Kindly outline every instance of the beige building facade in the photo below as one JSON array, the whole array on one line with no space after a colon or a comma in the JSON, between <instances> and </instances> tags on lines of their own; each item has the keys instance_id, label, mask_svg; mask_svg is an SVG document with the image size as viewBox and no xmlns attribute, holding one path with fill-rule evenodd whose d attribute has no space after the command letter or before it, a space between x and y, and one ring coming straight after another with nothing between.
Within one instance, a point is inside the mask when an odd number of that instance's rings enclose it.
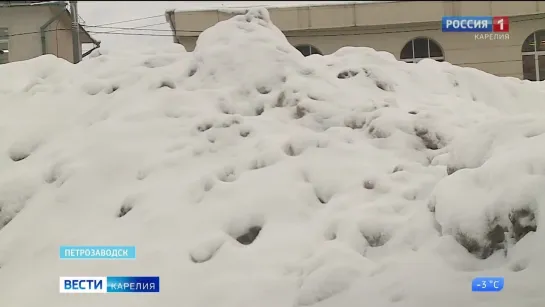
<instances>
[{"instance_id":1,"label":"beige building facade","mask_svg":"<svg viewBox=\"0 0 545 307\"><path fill-rule=\"evenodd\" d=\"M545 1L397 1L294 7L269 8L271 18L277 27L284 32L290 43L305 55L312 53L330 54L345 46L366 47L391 53L399 59L408 62L417 62L424 58L431 58L461 66L471 67L500 76L508 76L535 81L545 79ZM167 12L166 17L173 30L174 41L183 45L189 50L193 50L199 34L207 28L236 14L218 10L186 11ZM443 33L441 27L442 16L509 16L509 34Z\"/></svg>"},{"instance_id":2,"label":"beige building facade","mask_svg":"<svg viewBox=\"0 0 545 307\"><path fill-rule=\"evenodd\" d=\"M0 64L31 59L46 54L52 54L73 63L73 51L70 14L66 8L68 3L61 1L41 2L37 1L0 1ZM80 25L80 40L82 44L90 44L99 45L98 41L94 40Z\"/></svg>"}]
</instances>

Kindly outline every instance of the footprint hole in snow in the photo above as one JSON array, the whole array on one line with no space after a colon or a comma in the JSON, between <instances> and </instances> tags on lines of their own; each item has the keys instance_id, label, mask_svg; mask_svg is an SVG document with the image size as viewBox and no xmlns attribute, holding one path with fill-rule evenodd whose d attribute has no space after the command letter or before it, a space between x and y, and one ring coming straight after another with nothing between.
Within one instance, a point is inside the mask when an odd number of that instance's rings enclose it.
<instances>
[{"instance_id":1,"label":"footprint hole in snow","mask_svg":"<svg viewBox=\"0 0 545 307\"><path fill-rule=\"evenodd\" d=\"M4 216L0 215L0 230L7 226L13 219L13 216Z\"/></svg>"},{"instance_id":2,"label":"footprint hole in snow","mask_svg":"<svg viewBox=\"0 0 545 307\"><path fill-rule=\"evenodd\" d=\"M374 125L370 125L368 129L368 133L371 137L376 138L382 139L383 138L388 138L390 135L390 133L377 127Z\"/></svg>"},{"instance_id":3,"label":"footprint hole in snow","mask_svg":"<svg viewBox=\"0 0 545 307\"><path fill-rule=\"evenodd\" d=\"M543 134L543 131L531 131L526 133L523 135L527 138L532 138L537 136L541 136L539 135Z\"/></svg>"},{"instance_id":4,"label":"footprint hole in snow","mask_svg":"<svg viewBox=\"0 0 545 307\"><path fill-rule=\"evenodd\" d=\"M428 129L421 127L416 127L415 126L414 131L417 137L419 137L426 148L432 150L437 150L441 148L442 139L440 136L435 133L431 133Z\"/></svg>"},{"instance_id":5,"label":"footprint hole in snow","mask_svg":"<svg viewBox=\"0 0 545 307\"><path fill-rule=\"evenodd\" d=\"M134 208L128 205L122 205L118 213L117 217L119 218L123 217L133 209Z\"/></svg>"},{"instance_id":6,"label":"footprint hole in snow","mask_svg":"<svg viewBox=\"0 0 545 307\"><path fill-rule=\"evenodd\" d=\"M393 173L395 173L400 172L404 170L403 167L404 166L398 165L396 166L395 166L392 172Z\"/></svg>"},{"instance_id":7,"label":"footprint hole in snow","mask_svg":"<svg viewBox=\"0 0 545 307\"><path fill-rule=\"evenodd\" d=\"M363 128L365 126L366 122L366 118L362 117L354 116L349 116L351 117L347 117L344 121L344 124L345 126L354 130Z\"/></svg>"},{"instance_id":8,"label":"footprint hole in snow","mask_svg":"<svg viewBox=\"0 0 545 307\"><path fill-rule=\"evenodd\" d=\"M111 85L109 86L104 89L104 93L109 94L111 94L117 91L120 87L117 85Z\"/></svg>"},{"instance_id":9,"label":"footprint hole in snow","mask_svg":"<svg viewBox=\"0 0 545 307\"><path fill-rule=\"evenodd\" d=\"M210 261L218 253L224 242L224 240L220 240L216 239L217 240L212 240L208 242L204 242L201 246L195 248L191 251L189 255L192 262L197 264L201 264Z\"/></svg>"},{"instance_id":10,"label":"footprint hole in snow","mask_svg":"<svg viewBox=\"0 0 545 307\"><path fill-rule=\"evenodd\" d=\"M286 104L286 93L283 91L279 93L275 102L274 107L284 107Z\"/></svg>"},{"instance_id":11,"label":"footprint hole in snow","mask_svg":"<svg viewBox=\"0 0 545 307\"><path fill-rule=\"evenodd\" d=\"M529 261L527 260L519 260L509 265L509 269L513 272L520 272L524 270L528 267L529 263Z\"/></svg>"},{"instance_id":12,"label":"footprint hole in snow","mask_svg":"<svg viewBox=\"0 0 545 307\"><path fill-rule=\"evenodd\" d=\"M154 60L152 59L144 61L142 65L147 68L152 68L161 67L154 64L156 64Z\"/></svg>"},{"instance_id":13,"label":"footprint hole in snow","mask_svg":"<svg viewBox=\"0 0 545 307\"><path fill-rule=\"evenodd\" d=\"M176 89L176 87L175 83L171 80L164 80L162 81L161 81L158 87L159 88L164 88L164 87L172 89Z\"/></svg>"},{"instance_id":14,"label":"footprint hole in snow","mask_svg":"<svg viewBox=\"0 0 545 307\"><path fill-rule=\"evenodd\" d=\"M390 235L386 233L382 232L366 232L362 231L361 233L368 243L370 247L379 247L385 245L390 239Z\"/></svg>"},{"instance_id":15,"label":"footprint hole in snow","mask_svg":"<svg viewBox=\"0 0 545 307\"><path fill-rule=\"evenodd\" d=\"M123 202L118 212L117 217L120 218L124 217L127 214L133 209L135 204L136 200L134 196L128 196Z\"/></svg>"},{"instance_id":16,"label":"footprint hole in snow","mask_svg":"<svg viewBox=\"0 0 545 307\"><path fill-rule=\"evenodd\" d=\"M261 159L255 159L251 161L249 166L249 170L256 170L264 168L268 166L269 166L267 162L265 160Z\"/></svg>"},{"instance_id":17,"label":"footprint hole in snow","mask_svg":"<svg viewBox=\"0 0 545 307\"><path fill-rule=\"evenodd\" d=\"M142 169L138 171L136 175L136 179L140 181L146 179L149 175L151 171L148 169Z\"/></svg>"},{"instance_id":18,"label":"footprint hole in snow","mask_svg":"<svg viewBox=\"0 0 545 307\"><path fill-rule=\"evenodd\" d=\"M61 164L57 163L53 165L46 174L44 179L46 183L50 184L54 183L61 178L62 174Z\"/></svg>"},{"instance_id":19,"label":"footprint hole in snow","mask_svg":"<svg viewBox=\"0 0 545 307\"><path fill-rule=\"evenodd\" d=\"M238 236L236 236L236 240L241 244L245 245L249 245L253 243L257 238L262 230L262 226L259 226L255 225L257 226L252 226L247 229L244 233Z\"/></svg>"},{"instance_id":20,"label":"footprint hole in snow","mask_svg":"<svg viewBox=\"0 0 545 307\"><path fill-rule=\"evenodd\" d=\"M204 179L203 186L203 190L206 192L208 192L212 190L215 184L214 180L210 178L205 180Z\"/></svg>"},{"instance_id":21,"label":"footprint hole in snow","mask_svg":"<svg viewBox=\"0 0 545 307\"><path fill-rule=\"evenodd\" d=\"M324 232L324 238L329 241L333 241L333 240L337 239L338 225L337 221L333 221L332 223L328 225Z\"/></svg>"},{"instance_id":22,"label":"footprint hole in snow","mask_svg":"<svg viewBox=\"0 0 545 307\"><path fill-rule=\"evenodd\" d=\"M447 165L447 175L451 175L453 174L457 171L466 168L461 166Z\"/></svg>"},{"instance_id":23,"label":"footprint hole in snow","mask_svg":"<svg viewBox=\"0 0 545 307\"><path fill-rule=\"evenodd\" d=\"M429 200L427 206L429 212L434 213L435 213L436 207L437 202L435 196L431 196Z\"/></svg>"},{"instance_id":24,"label":"footprint hole in snow","mask_svg":"<svg viewBox=\"0 0 545 307\"><path fill-rule=\"evenodd\" d=\"M341 71L337 76L338 79L348 79L356 76L360 73L356 70L349 69L347 70Z\"/></svg>"},{"instance_id":25,"label":"footprint hole in snow","mask_svg":"<svg viewBox=\"0 0 545 307\"><path fill-rule=\"evenodd\" d=\"M288 143L284 145L283 150L286 155L293 157L298 156L303 153L304 150L305 149L294 145L292 143Z\"/></svg>"},{"instance_id":26,"label":"footprint hole in snow","mask_svg":"<svg viewBox=\"0 0 545 307\"><path fill-rule=\"evenodd\" d=\"M18 142L14 144L13 144L10 149L9 148L8 155L9 157L12 161L17 162L21 161L27 158L38 148L39 144L35 142Z\"/></svg>"},{"instance_id":27,"label":"footprint hole in snow","mask_svg":"<svg viewBox=\"0 0 545 307\"><path fill-rule=\"evenodd\" d=\"M219 180L226 183L230 182L234 182L237 179L238 175L237 175L234 167L227 167L225 168L217 174L217 176L218 180Z\"/></svg>"},{"instance_id":28,"label":"footprint hole in snow","mask_svg":"<svg viewBox=\"0 0 545 307\"><path fill-rule=\"evenodd\" d=\"M295 109L294 116L292 116L296 119L300 119L307 115L307 114L311 113L311 110L307 107L303 106L299 104L300 105L297 105Z\"/></svg>"},{"instance_id":29,"label":"footprint hole in snow","mask_svg":"<svg viewBox=\"0 0 545 307\"><path fill-rule=\"evenodd\" d=\"M192 262L197 264L204 263L212 259L215 253L209 253L205 256L202 256L198 255L190 254L190 258Z\"/></svg>"},{"instance_id":30,"label":"footprint hole in snow","mask_svg":"<svg viewBox=\"0 0 545 307\"><path fill-rule=\"evenodd\" d=\"M188 72L188 77L190 77L194 76L197 72L198 71L197 67L191 67Z\"/></svg>"},{"instance_id":31,"label":"footprint hole in snow","mask_svg":"<svg viewBox=\"0 0 545 307\"><path fill-rule=\"evenodd\" d=\"M248 137L251 133L251 130L248 128L243 128L239 131L239 135L244 138Z\"/></svg>"},{"instance_id":32,"label":"footprint hole in snow","mask_svg":"<svg viewBox=\"0 0 545 307\"><path fill-rule=\"evenodd\" d=\"M375 188L376 184L376 182L372 180L365 180L363 183L363 187L368 190L371 190Z\"/></svg>"},{"instance_id":33,"label":"footprint hole in snow","mask_svg":"<svg viewBox=\"0 0 545 307\"><path fill-rule=\"evenodd\" d=\"M204 132L212 128L213 126L213 124L208 122L204 122L206 123L202 123L197 126L197 130L200 132Z\"/></svg>"},{"instance_id":34,"label":"footprint hole in snow","mask_svg":"<svg viewBox=\"0 0 545 307\"><path fill-rule=\"evenodd\" d=\"M231 116L230 118L222 122L221 127L224 128L228 128L234 125L238 125L241 124L241 120L239 117L235 116Z\"/></svg>"},{"instance_id":35,"label":"footprint hole in snow","mask_svg":"<svg viewBox=\"0 0 545 307\"><path fill-rule=\"evenodd\" d=\"M322 101L324 100L319 97L315 95L311 94L307 94L307 97L312 100L317 101Z\"/></svg>"},{"instance_id":36,"label":"footprint hole in snow","mask_svg":"<svg viewBox=\"0 0 545 307\"><path fill-rule=\"evenodd\" d=\"M441 235L443 233L443 229L440 223L434 218L433 221L433 227L438 235Z\"/></svg>"},{"instance_id":37,"label":"footprint hole in snow","mask_svg":"<svg viewBox=\"0 0 545 307\"><path fill-rule=\"evenodd\" d=\"M93 96L98 94L103 90L103 86L99 84L96 84L92 83L94 84L85 84L84 87L84 91L89 95Z\"/></svg>"},{"instance_id":38,"label":"footprint hole in snow","mask_svg":"<svg viewBox=\"0 0 545 307\"><path fill-rule=\"evenodd\" d=\"M316 148L322 148L320 149L327 148L329 145L329 141L327 140L318 140L318 142L316 144Z\"/></svg>"},{"instance_id":39,"label":"footprint hole in snow","mask_svg":"<svg viewBox=\"0 0 545 307\"><path fill-rule=\"evenodd\" d=\"M257 91L261 94L265 95L270 93L272 90L273 89L267 86L259 86L258 88L257 86Z\"/></svg>"},{"instance_id":40,"label":"footprint hole in snow","mask_svg":"<svg viewBox=\"0 0 545 307\"><path fill-rule=\"evenodd\" d=\"M413 201L417 199L418 192L416 190L412 189L408 189L402 193L402 197L407 200L409 201Z\"/></svg>"},{"instance_id":41,"label":"footprint hole in snow","mask_svg":"<svg viewBox=\"0 0 545 307\"><path fill-rule=\"evenodd\" d=\"M30 156L31 153L29 152L24 152L10 151L9 154L10 159L15 162L18 162L23 160Z\"/></svg>"},{"instance_id":42,"label":"footprint hole in snow","mask_svg":"<svg viewBox=\"0 0 545 307\"><path fill-rule=\"evenodd\" d=\"M258 106L254 109L254 114L255 116L259 116L263 114L265 110L265 107L262 105Z\"/></svg>"},{"instance_id":43,"label":"footprint hole in snow","mask_svg":"<svg viewBox=\"0 0 545 307\"><path fill-rule=\"evenodd\" d=\"M330 201L333 196L332 194L328 193L326 193L323 189L319 189L315 187L314 190L315 195L318 200L321 204L326 204Z\"/></svg>"},{"instance_id":44,"label":"footprint hole in snow","mask_svg":"<svg viewBox=\"0 0 545 307\"><path fill-rule=\"evenodd\" d=\"M384 81L375 81L375 85L378 86L376 87L384 91L394 92L392 91L394 91L391 85Z\"/></svg>"},{"instance_id":45,"label":"footprint hole in snow","mask_svg":"<svg viewBox=\"0 0 545 307\"><path fill-rule=\"evenodd\" d=\"M0 230L6 226L12 221L15 216L15 215L9 212L4 212L7 210L2 210L1 203L0 206Z\"/></svg>"},{"instance_id":46,"label":"footprint hole in snow","mask_svg":"<svg viewBox=\"0 0 545 307\"><path fill-rule=\"evenodd\" d=\"M18 213L23 209L26 204L26 200L30 199L28 198L29 199L25 199L23 203L19 205L17 209L13 210L7 210L4 208L5 204L1 202L0 203L0 230L5 227L10 223L11 223Z\"/></svg>"},{"instance_id":47,"label":"footprint hole in snow","mask_svg":"<svg viewBox=\"0 0 545 307\"><path fill-rule=\"evenodd\" d=\"M336 239L337 238L337 234L336 232L332 230L329 230L324 233L324 235L325 239L329 241L332 241Z\"/></svg>"},{"instance_id":48,"label":"footprint hole in snow","mask_svg":"<svg viewBox=\"0 0 545 307\"><path fill-rule=\"evenodd\" d=\"M218 104L218 108L221 113L228 115L233 115L237 113L235 108L233 106L226 104L228 103L222 102Z\"/></svg>"}]
</instances>

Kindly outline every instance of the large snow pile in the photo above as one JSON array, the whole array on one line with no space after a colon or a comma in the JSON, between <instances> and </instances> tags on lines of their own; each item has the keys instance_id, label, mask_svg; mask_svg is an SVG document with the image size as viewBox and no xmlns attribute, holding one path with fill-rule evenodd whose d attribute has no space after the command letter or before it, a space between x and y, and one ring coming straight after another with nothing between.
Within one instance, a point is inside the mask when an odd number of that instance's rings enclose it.
<instances>
[{"instance_id":1,"label":"large snow pile","mask_svg":"<svg viewBox=\"0 0 545 307\"><path fill-rule=\"evenodd\" d=\"M179 46L136 55L102 51L76 66L51 56L0 66L0 307L72 306L282 307L441 306L545 307L545 231L540 224L545 218L545 85L491 75L430 60L414 64L399 62L390 54L366 48L343 48L332 55L303 57L270 21L266 10L255 9L205 30L191 54ZM58 276L106 276L111 275L160 275L161 294L59 295ZM60 245L111 245L136 245L136 261L70 261L57 259ZM507 284L501 293L471 293L471 279L480 276L504 276Z\"/></svg>"}]
</instances>

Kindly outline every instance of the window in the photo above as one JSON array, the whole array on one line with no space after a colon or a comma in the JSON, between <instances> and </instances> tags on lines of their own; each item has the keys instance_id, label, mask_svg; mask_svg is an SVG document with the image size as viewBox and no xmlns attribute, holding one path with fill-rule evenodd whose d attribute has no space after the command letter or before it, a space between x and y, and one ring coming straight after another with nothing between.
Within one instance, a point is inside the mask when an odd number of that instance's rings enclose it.
<instances>
[{"instance_id":1,"label":"window","mask_svg":"<svg viewBox=\"0 0 545 307\"><path fill-rule=\"evenodd\" d=\"M444 55L442 49L437 42L431 39L427 38L415 38L407 43L401 50L400 59L408 63L416 63L423 59L430 58L440 62L444 62Z\"/></svg>"},{"instance_id":2,"label":"window","mask_svg":"<svg viewBox=\"0 0 545 307\"><path fill-rule=\"evenodd\" d=\"M522 54L523 76L524 80L537 81L545 81L545 30L540 30L533 33L527 37L522 46Z\"/></svg>"},{"instance_id":3,"label":"window","mask_svg":"<svg viewBox=\"0 0 545 307\"><path fill-rule=\"evenodd\" d=\"M0 28L0 65L4 64L9 62L9 55L8 42L9 38L8 33L8 29L6 28Z\"/></svg>"},{"instance_id":4,"label":"window","mask_svg":"<svg viewBox=\"0 0 545 307\"><path fill-rule=\"evenodd\" d=\"M298 45L300 46L296 46L296 49L304 55L305 57L314 54L324 55L315 47L310 45Z\"/></svg>"}]
</instances>

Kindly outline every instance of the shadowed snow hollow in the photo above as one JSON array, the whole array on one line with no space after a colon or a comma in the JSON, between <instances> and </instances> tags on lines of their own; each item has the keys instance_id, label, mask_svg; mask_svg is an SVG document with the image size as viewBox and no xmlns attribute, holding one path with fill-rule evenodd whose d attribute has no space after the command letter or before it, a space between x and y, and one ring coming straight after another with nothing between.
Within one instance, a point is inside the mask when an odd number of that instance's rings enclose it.
<instances>
[{"instance_id":1,"label":"shadowed snow hollow","mask_svg":"<svg viewBox=\"0 0 545 307\"><path fill-rule=\"evenodd\" d=\"M293 307L297 306L336 307L439 306L544 307L545 232L540 224L545 218L545 84L497 77L472 69L427 60L414 64L399 62L390 54L366 48L343 48L332 55L303 57L270 21L267 10L255 9L205 30L192 53L179 46L137 54L97 51L87 60L75 66L50 56L0 66L0 303L1 307L76 306ZM59 295L58 276L109 276L160 275L161 293L153 295ZM60 261L59 245L111 245L136 245L136 261ZM477 295L470 292L471 279L478 276L504 276L507 284L501 294Z\"/></svg>"}]
</instances>

